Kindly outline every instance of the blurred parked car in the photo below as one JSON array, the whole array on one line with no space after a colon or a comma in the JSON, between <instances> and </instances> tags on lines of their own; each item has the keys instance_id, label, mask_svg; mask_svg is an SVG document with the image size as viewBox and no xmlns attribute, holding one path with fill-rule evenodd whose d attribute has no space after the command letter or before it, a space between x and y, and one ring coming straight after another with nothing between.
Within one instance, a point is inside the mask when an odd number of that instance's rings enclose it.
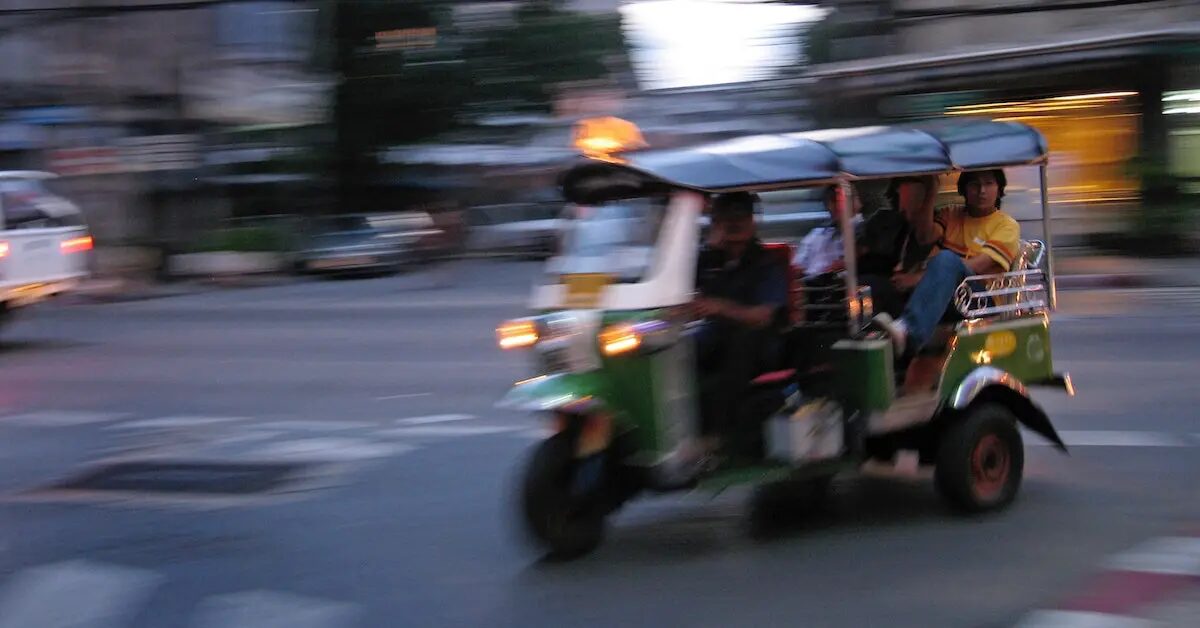
<instances>
[{"instance_id":1,"label":"blurred parked car","mask_svg":"<svg viewBox=\"0 0 1200 628\"><path fill-rule=\"evenodd\" d=\"M407 265L420 260L425 250L437 232L429 215L423 212L403 212L390 214L364 214L331 216L315 219L308 230L305 244L298 255L297 266L301 272L328 274L396 273Z\"/></svg>"},{"instance_id":2,"label":"blurred parked car","mask_svg":"<svg viewBox=\"0 0 1200 628\"><path fill-rule=\"evenodd\" d=\"M539 258L549 257L556 250L563 221L561 215L563 204L559 202L533 202L473 207L467 216L470 231L468 246L472 251L482 252L527 255Z\"/></svg>"},{"instance_id":3,"label":"blurred parked car","mask_svg":"<svg viewBox=\"0 0 1200 628\"><path fill-rule=\"evenodd\" d=\"M15 309L36 303L74 288L88 275L89 259L93 250L93 240L80 208L67 198L59 196L46 187L46 182L55 178L53 174L41 172L0 171L0 258L3 264L0 276L0 322L4 322Z\"/></svg>"}]
</instances>

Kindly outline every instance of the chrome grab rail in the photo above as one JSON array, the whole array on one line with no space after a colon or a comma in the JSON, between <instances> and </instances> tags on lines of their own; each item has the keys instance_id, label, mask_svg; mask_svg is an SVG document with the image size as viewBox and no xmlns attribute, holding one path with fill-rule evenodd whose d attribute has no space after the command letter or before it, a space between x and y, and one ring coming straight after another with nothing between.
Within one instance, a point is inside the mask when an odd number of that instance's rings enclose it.
<instances>
[{"instance_id":1,"label":"chrome grab rail","mask_svg":"<svg viewBox=\"0 0 1200 628\"><path fill-rule=\"evenodd\" d=\"M970 276L961 283L956 291L954 302L959 313L968 319L1006 313L1019 313L1043 310L1049 307L1049 301L1044 272L1040 270L1024 270L990 275L978 275ZM986 288L976 291L972 283L984 283ZM1007 302L997 303L996 297L1008 297Z\"/></svg>"}]
</instances>

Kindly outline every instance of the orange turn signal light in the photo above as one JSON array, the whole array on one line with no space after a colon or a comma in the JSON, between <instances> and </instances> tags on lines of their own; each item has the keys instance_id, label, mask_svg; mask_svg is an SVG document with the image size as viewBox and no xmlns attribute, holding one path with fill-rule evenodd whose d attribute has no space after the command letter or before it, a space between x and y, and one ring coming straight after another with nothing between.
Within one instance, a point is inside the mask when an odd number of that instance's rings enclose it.
<instances>
[{"instance_id":1,"label":"orange turn signal light","mask_svg":"<svg viewBox=\"0 0 1200 628\"><path fill-rule=\"evenodd\" d=\"M537 328L532 320L514 320L505 322L497 328L497 338L500 348L505 350L531 347L538 342L539 336Z\"/></svg>"}]
</instances>

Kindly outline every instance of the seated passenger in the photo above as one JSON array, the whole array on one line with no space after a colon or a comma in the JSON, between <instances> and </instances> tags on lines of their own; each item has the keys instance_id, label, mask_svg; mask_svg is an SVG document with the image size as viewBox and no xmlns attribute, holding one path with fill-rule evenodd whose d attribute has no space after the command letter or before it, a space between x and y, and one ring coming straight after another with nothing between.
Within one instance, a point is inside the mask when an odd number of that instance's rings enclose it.
<instances>
[{"instance_id":1,"label":"seated passenger","mask_svg":"<svg viewBox=\"0 0 1200 628\"><path fill-rule=\"evenodd\" d=\"M785 271L772 261L757 238L754 217L754 197L746 192L716 196L712 205L711 230L707 245L701 252L697 267L697 297L692 304L693 314L707 319L697 338L698 361L701 378L700 394L703 431L707 434L727 434L734 420L738 405L753 378L772 367L778 350L778 324L786 308L788 289Z\"/></svg>"},{"instance_id":2,"label":"seated passenger","mask_svg":"<svg viewBox=\"0 0 1200 628\"><path fill-rule=\"evenodd\" d=\"M811 230L799 244L793 263L804 277L810 278L829 273L845 270L844 253L844 239L841 230L841 212L836 201L838 186L828 186L824 198L825 207L831 218L830 223ZM853 194L852 220L857 224L861 211L861 201L858 194Z\"/></svg>"},{"instance_id":3,"label":"seated passenger","mask_svg":"<svg viewBox=\"0 0 1200 628\"><path fill-rule=\"evenodd\" d=\"M903 177L891 180L885 195L890 205L890 209L880 209L865 221L859 241L858 269L861 283L870 286L876 311L885 312L897 318L923 272L933 245L920 243L913 228L914 217L928 205L932 208L937 192L936 179L932 177Z\"/></svg>"},{"instance_id":4,"label":"seated passenger","mask_svg":"<svg viewBox=\"0 0 1200 628\"><path fill-rule=\"evenodd\" d=\"M936 326L945 314L959 285L968 276L1007 272L1018 249L1020 234L1018 222L999 209L1007 181L1002 169L962 173L957 184L958 192L965 198L965 205L947 208L934 217L931 203L927 203L915 217L913 228L922 244L937 243L941 250L931 258L906 307L897 321L884 312L876 316L876 322L887 331L895 347L898 358L920 349L930 339Z\"/></svg>"}]
</instances>

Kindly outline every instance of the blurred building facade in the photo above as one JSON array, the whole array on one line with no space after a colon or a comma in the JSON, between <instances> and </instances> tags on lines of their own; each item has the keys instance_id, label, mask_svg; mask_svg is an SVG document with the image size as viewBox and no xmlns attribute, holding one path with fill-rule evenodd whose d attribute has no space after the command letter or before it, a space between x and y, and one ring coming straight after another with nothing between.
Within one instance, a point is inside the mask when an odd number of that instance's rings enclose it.
<instances>
[{"instance_id":1,"label":"blurred building facade","mask_svg":"<svg viewBox=\"0 0 1200 628\"><path fill-rule=\"evenodd\" d=\"M318 2L270 0L219 2L112 0L102 4L77 0L0 0L0 168L46 169L63 175L58 184L83 206L100 244L145 244L166 239L231 212L244 188L270 186L287 179L252 170L283 171L262 164L303 151L310 143L301 131L321 122L327 104L328 81L313 70L312 45L318 14ZM241 163L255 164L250 171L238 171Z\"/></svg>"},{"instance_id":2,"label":"blurred building facade","mask_svg":"<svg viewBox=\"0 0 1200 628\"><path fill-rule=\"evenodd\" d=\"M1200 106L1200 3L1184 0L1141 1L1101 0L1023 0L1001 3L978 0L841 0L821 3L832 11L824 36L829 37L828 60L809 69L817 115L823 123L837 125L944 116L977 116L1026 122L1043 131L1053 152L1051 198L1067 232L1081 233L1120 229L1122 212L1136 206L1146 170L1168 171L1200 185Z\"/></svg>"}]
</instances>

